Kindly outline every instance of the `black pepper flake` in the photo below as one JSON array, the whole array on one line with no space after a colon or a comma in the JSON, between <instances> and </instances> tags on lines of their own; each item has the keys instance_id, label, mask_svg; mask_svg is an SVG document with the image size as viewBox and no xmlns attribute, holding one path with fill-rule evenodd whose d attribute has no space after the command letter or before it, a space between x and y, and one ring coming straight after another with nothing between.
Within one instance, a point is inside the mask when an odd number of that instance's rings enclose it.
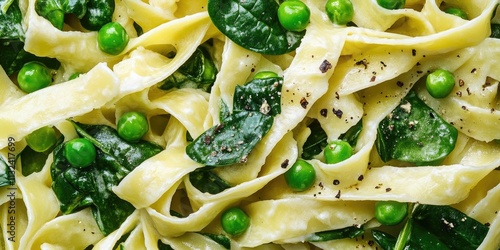
<instances>
[{"instance_id":1,"label":"black pepper flake","mask_svg":"<svg viewBox=\"0 0 500 250\"><path fill-rule=\"evenodd\" d=\"M459 81L459 86L462 87L466 84L465 83L464 80L460 79L459 79L458 83Z\"/></svg>"},{"instance_id":2,"label":"black pepper flake","mask_svg":"<svg viewBox=\"0 0 500 250\"><path fill-rule=\"evenodd\" d=\"M363 65L365 70L366 68L367 70L367 67L368 63L366 59L362 59L364 60L356 61L355 65Z\"/></svg>"},{"instance_id":3,"label":"black pepper flake","mask_svg":"<svg viewBox=\"0 0 500 250\"><path fill-rule=\"evenodd\" d=\"M476 73L477 71L476 67L475 69L474 67L471 71L471 73Z\"/></svg>"},{"instance_id":4,"label":"black pepper flake","mask_svg":"<svg viewBox=\"0 0 500 250\"><path fill-rule=\"evenodd\" d=\"M424 72L420 70L419 70L415 72L418 74L422 74Z\"/></svg>"},{"instance_id":5,"label":"black pepper flake","mask_svg":"<svg viewBox=\"0 0 500 250\"><path fill-rule=\"evenodd\" d=\"M289 164L289 159L285 159L281 164L281 168L287 168Z\"/></svg>"},{"instance_id":6,"label":"black pepper flake","mask_svg":"<svg viewBox=\"0 0 500 250\"><path fill-rule=\"evenodd\" d=\"M457 96L462 97L462 92L461 91L457 91L456 94Z\"/></svg>"},{"instance_id":7,"label":"black pepper flake","mask_svg":"<svg viewBox=\"0 0 500 250\"><path fill-rule=\"evenodd\" d=\"M467 107L465 106L460 107L464 110L467 110Z\"/></svg>"},{"instance_id":8,"label":"black pepper flake","mask_svg":"<svg viewBox=\"0 0 500 250\"><path fill-rule=\"evenodd\" d=\"M340 119L341 119L343 114L343 111L339 109L337 111L334 107L332 110L332 112Z\"/></svg>"},{"instance_id":9,"label":"black pepper flake","mask_svg":"<svg viewBox=\"0 0 500 250\"><path fill-rule=\"evenodd\" d=\"M322 182L319 182L318 186L321 188L324 188L324 186ZM320 192L319 192L320 194L322 193Z\"/></svg>"},{"instance_id":10,"label":"black pepper flake","mask_svg":"<svg viewBox=\"0 0 500 250\"><path fill-rule=\"evenodd\" d=\"M383 67L387 67L387 65L382 61L379 62L381 63Z\"/></svg>"},{"instance_id":11,"label":"black pepper flake","mask_svg":"<svg viewBox=\"0 0 500 250\"><path fill-rule=\"evenodd\" d=\"M335 92L335 97L338 101L340 98L340 94L339 96L338 92Z\"/></svg>"},{"instance_id":12,"label":"black pepper flake","mask_svg":"<svg viewBox=\"0 0 500 250\"><path fill-rule=\"evenodd\" d=\"M492 225L488 222L484 224L485 226L490 227Z\"/></svg>"},{"instance_id":13,"label":"black pepper flake","mask_svg":"<svg viewBox=\"0 0 500 250\"><path fill-rule=\"evenodd\" d=\"M207 135L204 137L204 141L205 145L209 145L210 144L212 139L211 140L211 136Z\"/></svg>"},{"instance_id":14,"label":"black pepper flake","mask_svg":"<svg viewBox=\"0 0 500 250\"><path fill-rule=\"evenodd\" d=\"M339 185L340 183L341 182L337 179L336 179L334 180L333 181L333 185Z\"/></svg>"},{"instance_id":15,"label":"black pepper flake","mask_svg":"<svg viewBox=\"0 0 500 250\"><path fill-rule=\"evenodd\" d=\"M466 90L469 96L470 95L472 94L468 86L466 89Z\"/></svg>"},{"instance_id":16,"label":"black pepper flake","mask_svg":"<svg viewBox=\"0 0 500 250\"><path fill-rule=\"evenodd\" d=\"M374 75L373 75L370 80L370 82L374 82L376 80L376 76Z\"/></svg>"},{"instance_id":17,"label":"black pepper flake","mask_svg":"<svg viewBox=\"0 0 500 250\"><path fill-rule=\"evenodd\" d=\"M310 103L305 99L307 98L303 97L302 98L300 101L300 105L305 109L308 107L306 106Z\"/></svg>"},{"instance_id":18,"label":"black pepper flake","mask_svg":"<svg viewBox=\"0 0 500 250\"><path fill-rule=\"evenodd\" d=\"M390 188L386 188L386 192L389 192L393 190Z\"/></svg>"},{"instance_id":19,"label":"black pepper flake","mask_svg":"<svg viewBox=\"0 0 500 250\"><path fill-rule=\"evenodd\" d=\"M361 174L358 178L358 181L362 181L364 178L363 174L362 176Z\"/></svg>"},{"instance_id":20,"label":"black pepper flake","mask_svg":"<svg viewBox=\"0 0 500 250\"><path fill-rule=\"evenodd\" d=\"M341 196L341 191L339 190L335 197L335 198L339 199Z\"/></svg>"},{"instance_id":21,"label":"black pepper flake","mask_svg":"<svg viewBox=\"0 0 500 250\"><path fill-rule=\"evenodd\" d=\"M398 87L403 87L404 85L404 83L400 81L397 81L396 84Z\"/></svg>"},{"instance_id":22,"label":"black pepper flake","mask_svg":"<svg viewBox=\"0 0 500 250\"><path fill-rule=\"evenodd\" d=\"M222 124L221 124L217 125L218 126L214 129L214 133L219 133L224 127L224 125Z\"/></svg>"},{"instance_id":23,"label":"black pepper flake","mask_svg":"<svg viewBox=\"0 0 500 250\"><path fill-rule=\"evenodd\" d=\"M321 109L320 111L320 115L324 117L327 117L328 110L325 108L326 109Z\"/></svg>"},{"instance_id":24,"label":"black pepper flake","mask_svg":"<svg viewBox=\"0 0 500 250\"><path fill-rule=\"evenodd\" d=\"M326 73L328 70L332 68L332 64L327 60L324 60L321 64L319 68L322 73Z\"/></svg>"},{"instance_id":25,"label":"black pepper flake","mask_svg":"<svg viewBox=\"0 0 500 250\"><path fill-rule=\"evenodd\" d=\"M416 56L416 51L417 53L416 49L412 49L412 56Z\"/></svg>"}]
</instances>

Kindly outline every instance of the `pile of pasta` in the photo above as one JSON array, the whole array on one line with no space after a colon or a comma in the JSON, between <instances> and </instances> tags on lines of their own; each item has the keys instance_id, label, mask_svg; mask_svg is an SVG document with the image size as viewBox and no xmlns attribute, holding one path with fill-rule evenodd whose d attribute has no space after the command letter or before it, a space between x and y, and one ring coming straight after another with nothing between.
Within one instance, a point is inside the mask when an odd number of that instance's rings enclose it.
<instances>
[{"instance_id":1,"label":"pile of pasta","mask_svg":"<svg viewBox=\"0 0 500 250\"><path fill-rule=\"evenodd\" d=\"M408 0L404 9L388 10L379 7L375 1L353 0L355 26L334 26L325 15L323 0L304 0L311 11L311 20L300 46L292 53L272 56L255 53L238 46L217 30L206 13L207 1L191 0L117 0L113 19L124 26L131 38L124 52L115 56L105 54L97 48L97 32L78 31L79 26L68 24L60 31L34 11L35 0L21 0L26 31L25 50L38 56L55 58L61 62L54 85L29 94L22 93L4 71L0 69L0 146L2 156L7 159L9 137L15 138L18 153L26 146L25 136L42 126L53 126L69 140L78 136L69 119L86 124L100 124L115 127L116 118L128 111L144 112L150 121L150 129L144 139L161 145L165 150L145 161L112 189L118 196L134 205L136 210L117 230L105 237L100 231L89 208L67 215L61 215L58 201L51 187L51 155L40 172L23 177L19 160L16 166L16 242L9 241L7 232L9 197L9 187L0 188L0 218L5 249L83 249L90 245L97 249L111 249L123 235L130 234L122 244L127 249L158 249L158 239L176 249L217 249L223 247L197 232L222 233L219 214L229 207L239 205L249 216L252 223L245 234L231 239L233 249L307 249L314 248L333 249L376 248L367 237L311 243L303 242L311 233L357 225L378 226L374 216L374 203L383 200L453 206L482 223L491 225L480 249L497 249L500 245L500 171L496 170L500 165L500 115L499 88L500 40L489 38L491 20L499 2L495 0L455 1L471 16L469 21L440 11L441 0ZM204 166L186 156L187 132L194 138L219 122L219 100L231 104L235 87L249 81L256 72L275 71L284 78L281 96L281 114L276 115L272 128L251 153L246 162L217 168L213 171L233 186L215 195L199 191L189 181L189 173ZM375 146L378 123L395 108L412 88L428 105L459 130L456 148L439 166L409 166L396 161L382 162ZM319 159L308 160L316 170L316 184L305 192L294 192L286 185L281 164L287 160L292 163L301 156L303 144L311 133L307 122L316 118L332 141L362 120L363 128L351 158L336 164L327 164ZM213 43L213 56L219 72L210 93L190 88L160 90L157 85L177 70L193 53L198 46L209 40ZM427 72L437 68L449 69L460 81L448 98L433 99L418 82ZM67 80L73 72L87 72L73 80ZM326 59L333 67L325 71L320 67ZM144 32L138 37L133 22L141 26ZM171 216L171 209L183 213L185 217ZM342 115L335 115L331 110L342 110ZM176 57L166 56L173 51Z\"/></svg>"}]
</instances>

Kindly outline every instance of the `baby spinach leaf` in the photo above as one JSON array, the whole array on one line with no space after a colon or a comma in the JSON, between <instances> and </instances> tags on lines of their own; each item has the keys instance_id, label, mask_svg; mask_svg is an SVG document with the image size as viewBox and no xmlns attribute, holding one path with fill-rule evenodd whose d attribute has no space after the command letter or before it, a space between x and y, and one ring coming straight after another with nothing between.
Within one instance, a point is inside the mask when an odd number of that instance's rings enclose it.
<instances>
[{"instance_id":1,"label":"baby spinach leaf","mask_svg":"<svg viewBox=\"0 0 500 250\"><path fill-rule=\"evenodd\" d=\"M326 132L322 129L321 125L318 120L314 119L312 123L308 126L311 131L311 133L304 144L302 153L301 157L304 159L309 160L323 151L323 148L327 146L327 136Z\"/></svg>"},{"instance_id":2,"label":"baby spinach leaf","mask_svg":"<svg viewBox=\"0 0 500 250\"><path fill-rule=\"evenodd\" d=\"M237 163L242 163L246 162L248 155L255 146L270 129L275 119L271 116L265 115L259 112L253 111L234 111L231 116L221 123L213 127L206 131L187 146L186 151L190 158L199 163L211 166L222 166Z\"/></svg>"},{"instance_id":3,"label":"baby spinach leaf","mask_svg":"<svg viewBox=\"0 0 500 250\"><path fill-rule=\"evenodd\" d=\"M242 86L236 86L233 99L233 106L235 110L258 111L264 114L274 116L281 113L281 99L282 77L270 77L272 78L255 79Z\"/></svg>"},{"instance_id":4,"label":"baby spinach leaf","mask_svg":"<svg viewBox=\"0 0 500 250\"><path fill-rule=\"evenodd\" d=\"M0 0L0 8L1 6L0 15L0 40L7 40L14 39L12 40L24 39L24 31L22 27L22 14L17 1Z\"/></svg>"},{"instance_id":5,"label":"baby spinach leaf","mask_svg":"<svg viewBox=\"0 0 500 250\"><path fill-rule=\"evenodd\" d=\"M161 250L173 250L173 248L169 245L164 243L160 240L158 240L157 243L158 249Z\"/></svg>"},{"instance_id":6,"label":"baby spinach leaf","mask_svg":"<svg viewBox=\"0 0 500 250\"><path fill-rule=\"evenodd\" d=\"M23 49L24 43L19 40L12 40L6 41L0 40L0 64L9 76L16 72L20 70L25 63L32 61L36 61L40 62L44 64L48 67L52 69L57 69L60 67L60 63L57 59L53 58L43 57L39 57L27 52Z\"/></svg>"},{"instance_id":7,"label":"baby spinach leaf","mask_svg":"<svg viewBox=\"0 0 500 250\"><path fill-rule=\"evenodd\" d=\"M396 108L385 118L379 123L376 145L379 155L384 162L393 159L419 164L431 164L439 162L443 159L454 149L458 134L458 130L444 120L433 110L429 107L412 91L408 94Z\"/></svg>"},{"instance_id":8,"label":"baby spinach leaf","mask_svg":"<svg viewBox=\"0 0 500 250\"><path fill-rule=\"evenodd\" d=\"M45 18L53 24L58 29L62 30L64 25L64 18L65 14L74 14L77 18L81 19L85 14L87 10L87 0L37 0L35 3L35 10L37 14Z\"/></svg>"},{"instance_id":9,"label":"baby spinach leaf","mask_svg":"<svg viewBox=\"0 0 500 250\"><path fill-rule=\"evenodd\" d=\"M115 130L111 127L99 125L88 125L73 123L79 135L89 140L96 146L97 154L96 160L87 168L73 168L66 159L64 151L64 143L56 147L54 151L54 161L51 166L51 175L53 180L52 187L60 203L61 213L68 214L74 212L91 205L94 217L102 233L106 235L118 228L123 222L135 209L131 204L119 198L112 190L125 176L142 162L160 152L162 148L155 144L145 141L130 143L120 138Z\"/></svg>"},{"instance_id":10,"label":"baby spinach leaf","mask_svg":"<svg viewBox=\"0 0 500 250\"><path fill-rule=\"evenodd\" d=\"M81 25L86 29L94 31L98 31L101 27L108 23L112 21L112 16L114 12L115 8L115 0L87 0L87 9L84 16L81 19Z\"/></svg>"},{"instance_id":11,"label":"baby spinach leaf","mask_svg":"<svg viewBox=\"0 0 500 250\"><path fill-rule=\"evenodd\" d=\"M2 159L4 158L0 158L0 187L11 185L13 185L14 179L13 173L10 168L10 166Z\"/></svg>"},{"instance_id":12,"label":"baby spinach leaf","mask_svg":"<svg viewBox=\"0 0 500 250\"><path fill-rule=\"evenodd\" d=\"M373 230L371 231L374 241L384 250L393 250L395 245L397 241L397 238L394 236L385 232L377 230Z\"/></svg>"},{"instance_id":13,"label":"baby spinach leaf","mask_svg":"<svg viewBox=\"0 0 500 250\"><path fill-rule=\"evenodd\" d=\"M278 4L275 0L249 0L245 1L235 0L208 0L208 13L214 24L220 31L235 43L249 50L259 53L276 55L288 53L296 49L299 45L306 31L298 32L293 32L285 30L280 24L277 16Z\"/></svg>"},{"instance_id":14,"label":"baby spinach leaf","mask_svg":"<svg viewBox=\"0 0 500 250\"><path fill-rule=\"evenodd\" d=\"M279 78L269 78L249 81L244 87L236 87L235 94L233 100L233 113L227 114L228 110L224 103L221 103L221 122L203 133L186 147L186 153L190 158L199 163L210 166L221 166L246 162L248 155L260 140L265 136L272 126L274 119L273 115L278 114L282 111L279 106L281 101L280 93L282 84ZM268 106L263 109L263 102Z\"/></svg>"},{"instance_id":15,"label":"baby spinach leaf","mask_svg":"<svg viewBox=\"0 0 500 250\"><path fill-rule=\"evenodd\" d=\"M343 134L339 136L339 139L347 142L353 147L355 147L360 134L361 134L363 128L362 121L363 120L359 120L358 122L347 131Z\"/></svg>"},{"instance_id":16,"label":"baby spinach leaf","mask_svg":"<svg viewBox=\"0 0 500 250\"><path fill-rule=\"evenodd\" d=\"M23 176L27 176L33 173L41 171L45 165L46 161L51 153L52 153L55 147L63 142L64 138L63 136L59 136L58 140L55 145L43 152L37 152L32 149L28 146L24 148L20 155L21 159L22 171Z\"/></svg>"},{"instance_id":17,"label":"baby spinach leaf","mask_svg":"<svg viewBox=\"0 0 500 250\"><path fill-rule=\"evenodd\" d=\"M318 242L348 238L355 238L364 234L364 229L356 226L352 226L344 228L338 229L319 232L317 232L313 234L307 238L307 241L312 242Z\"/></svg>"},{"instance_id":18,"label":"baby spinach leaf","mask_svg":"<svg viewBox=\"0 0 500 250\"><path fill-rule=\"evenodd\" d=\"M167 78L164 82L160 83L159 88L165 90L176 88L192 88L201 89L207 92L209 92L215 81L217 70L208 50L202 45L196 49L192 56L175 72Z\"/></svg>"},{"instance_id":19,"label":"baby spinach leaf","mask_svg":"<svg viewBox=\"0 0 500 250\"><path fill-rule=\"evenodd\" d=\"M447 250L449 249L438 237L427 230L418 224L416 223L411 223L410 236L407 242L406 241L405 249L412 250L424 249L443 250Z\"/></svg>"},{"instance_id":20,"label":"baby spinach leaf","mask_svg":"<svg viewBox=\"0 0 500 250\"><path fill-rule=\"evenodd\" d=\"M189 174L189 179L192 185L202 192L206 192L212 194L218 194L226 189L231 187L227 182L211 171L211 167L206 167L197 169Z\"/></svg>"},{"instance_id":21,"label":"baby spinach leaf","mask_svg":"<svg viewBox=\"0 0 500 250\"><path fill-rule=\"evenodd\" d=\"M458 210L450 206L426 205L418 205L415 209L412 216L412 220L417 224L429 232L433 234L450 249L477 249L488 233L488 227Z\"/></svg>"},{"instance_id":22,"label":"baby spinach leaf","mask_svg":"<svg viewBox=\"0 0 500 250\"><path fill-rule=\"evenodd\" d=\"M230 239L226 236L222 234L203 233L199 233L211 239L221 245L225 248L227 249L231 249L231 244Z\"/></svg>"}]
</instances>

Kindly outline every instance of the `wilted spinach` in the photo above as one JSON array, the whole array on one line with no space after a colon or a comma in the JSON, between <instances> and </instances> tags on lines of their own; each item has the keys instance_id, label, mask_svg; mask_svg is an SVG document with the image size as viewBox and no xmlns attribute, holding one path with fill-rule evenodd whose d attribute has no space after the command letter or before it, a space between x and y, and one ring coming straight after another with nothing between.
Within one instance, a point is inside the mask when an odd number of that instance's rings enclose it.
<instances>
[{"instance_id":1,"label":"wilted spinach","mask_svg":"<svg viewBox=\"0 0 500 250\"><path fill-rule=\"evenodd\" d=\"M293 32L285 30L280 24L277 16L278 4L276 0L249 0L245 1L233 0L208 0L208 13L214 24L220 31L235 43L249 50L260 53L277 55L287 53L296 49L299 45L306 31L298 32Z\"/></svg>"},{"instance_id":2,"label":"wilted spinach","mask_svg":"<svg viewBox=\"0 0 500 250\"><path fill-rule=\"evenodd\" d=\"M159 86L160 89L167 90L175 88L192 88L201 89L207 92L210 92L211 88L215 81L217 70L208 50L204 45L202 45L196 49L192 56L175 72L162 82Z\"/></svg>"},{"instance_id":3,"label":"wilted spinach","mask_svg":"<svg viewBox=\"0 0 500 250\"><path fill-rule=\"evenodd\" d=\"M22 20L22 14L17 1L0 0L0 40L15 40L24 39L24 31L21 24Z\"/></svg>"},{"instance_id":4,"label":"wilted spinach","mask_svg":"<svg viewBox=\"0 0 500 250\"><path fill-rule=\"evenodd\" d=\"M201 168L194 171L189 174L189 179L192 185L196 188L202 192L206 192L212 194L217 194L231 187L227 182L211 171L211 167L204 167L206 168Z\"/></svg>"},{"instance_id":5,"label":"wilted spinach","mask_svg":"<svg viewBox=\"0 0 500 250\"><path fill-rule=\"evenodd\" d=\"M394 110L384 119L379 123L376 145L379 155L384 162L393 159L414 163L418 165L427 164L433 164L442 160L454 149L458 134L458 130L445 121L433 110L428 106L412 91L408 94Z\"/></svg>"},{"instance_id":6,"label":"wilted spinach","mask_svg":"<svg viewBox=\"0 0 500 250\"><path fill-rule=\"evenodd\" d=\"M56 144L50 148L43 152L37 152L32 149L28 146L24 148L20 155L22 168L22 173L25 177L33 173L41 171L45 164L48 157L53 151L55 147L63 142L64 138L63 136L60 136Z\"/></svg>"},{"instance_id":7,"label":"wilted spinach","mask_svg":"<svg viewBox=\"0 0 500 250\"><path fill-rule=\"evenodd\" d=\"M0 159L0 187L11 185L12 185L14 184L14 180L13 171L11 170L9 165L1 158Z\"/></svg>"},{"instance_id":8,"label":"wilted spinach","mask_svg":"<svg viewBox=\"0 0 500 250\"><path fill-rule=\"evenodd\" d=\"M274 118L271 114L278 114L280 111L275 110L276 106L275 103L280 103L281 99L279 94L282 86L282 78L277 77L275 78L255 79L251 81L244 86L237 86L233 101L233 112L223 119L221 123L207 130L187 146L186 151L190 158L199 163L210 166L222 166L237 163L242 163L246 162L248 155L260 140L265 136L272 126ZM265 83L271 88L262 88ZM250 102L243 101L250 99Z\"/></svg>"},{"instance_id":9,"label":"wilted spinach","mask_svg":"<svg viewBox=\"0 0 500 250\"><path fill-rule=\"evenodd\" d=\"M356 226L352 226L344 228L338 229L319 232L317 232L308 237L307 236L307 241L312 242L319 242L333 240L348 238L355 238L364 234L364 229L360 227Z\"/></svg>"},{"instance_id":10,"label":"wilted spinach","mask_svg":"<svg viewBox=\"0 0 500 250\"><path fill-rule=\"evenodd\" d=\"M119 198L112 190L125 176L142 162L160 152L162 148L155 144L145 141L130 143L120 138L113 128L101 125L87 125L74 123L76 130L80 136L89 140L95 145L97 152L97 159L87 168L76 168L71 166L66 159L64 153L64 143L56 147L54 151L54 161L51 167L51 175L53 180L52 187L60 203L61 213L68 214L86 207L91 206L94 217L102 233L106 235L118 228L123 222L135 209L131 204Z\"/></svg>"}]
</instances>

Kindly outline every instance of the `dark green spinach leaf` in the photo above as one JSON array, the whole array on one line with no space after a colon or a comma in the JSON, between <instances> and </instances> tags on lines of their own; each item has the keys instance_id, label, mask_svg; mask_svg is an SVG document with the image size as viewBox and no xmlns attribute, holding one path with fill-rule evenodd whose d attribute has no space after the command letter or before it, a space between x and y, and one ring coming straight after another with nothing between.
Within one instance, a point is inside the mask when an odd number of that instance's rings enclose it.
<instances>
[{"instance_id":1,"label":"dark green spinach leaf","mask_svg":"<svg viewBox=\"0 0 500 250\"><path fill-rule=\"evenodd\" d=\"M32 149L28 146L24 148L20 155L21 159L22 171L22 175L27 176L36 172L40 172L43 168L50 153L52 153L55 147L63 142L64 138L63 136L59 136L58 140L55 145L43 152L37 152Z\"/></svg>"},{"instance_id":2,"label":"dark green spinach leaf","mask_svg":"<svg viewBox=\"0 0 500 250\"><path fill-rule=\"evenodd\" d=\"M23 47L24 43L18 40L17 41L13 40L8 41L0 40L0 65L5 71L9 76L16 72L20 70L25 63L32 61L36 61L40 62L44 64L48 67L52 69L57 69L60 67L60 63L56 58L40 57L36 56L30 53L25 51Z\"/></svg>"},{"instance_id":3,"label":"dark green spinach leaf","mask_svg":"<svg viewBox=\"0 0 500 250\"><path fill-rule=\"evenodd\" d=\"M222 234L201 233L200 233L201 234L211 239L221 245L225 248L227 249L231 249L231 243L230 239L226 236Z\"/></svg>"},{"instance_id":4,"label":"dark green spinach leaf","mask_svg":"<svg viewBox=\"0 0 500 250\"><path fill-rule=\"evenodd\" d=\"M203 168L197 169L189 174L189 179L192 185L202 192L206 192L212 194L217 194L231 187L227 182L211 171L211 167L205 167Z\"/></svg>"},{"instance_id":5,"label":"dark green spinach leaf","mask_svg":"<svg viewBox=\"0 0 500 250\"><path fill-rule=\"evenodd\" d=\"M313 157L321 153L327 145L327 140L328 136L321 126L318 120L314 119L308 127L311 131L311 133L304 144L301 156L304 159L308 160L313 159Z\"/></svg>"},{"instance_id":6,"label":"dark green spinach leaf","mask_svg":"<svg viewBox=\"0 0 500 250\"><path fill-rule=\"evenodd\" d=\"M347 131L343 134L339 136L339 139L348 142L353 148L356 146L359 136L361 133L362 132L363 128L362 120L359 120L358 122Z\"/></svg>"},{"instance_id":7,"label":"dark green spinach leaf","mask_svg":"<svg viewBox=\"0 0 500 250\"><path fill-rule=\"evenodd\" d=\"M217 70L208 50L204 45L202 45L196 49L192 56L175 72L167 78L164 82L160 83L159 88L165 90L176 88L192 88L201 89L209 93L215 81Z\"/></svg>"},{"instance_id":8,"label":"dark green spinach leaf","mask_svg":"<svg viewBox=\"0 0 500 250\"><path fill-rule=\"evenodd\" d=\"M3 159L4 158L0 158L0 187L12 185L14 185L15 178L13 174L13 172L10 167ZM15 159L12 159L12 161L15 161Z\"/></svg>"},{"instance_id":9,"label":"dark green spinach leaf","mask_svg":"<svg viewBox=\"0 0 500 250\"><path fill-rule=\"evenodd\" d=\"M276 55L288 53L296 49L299 45L306 31L298 32L293 32L285 30L280 24L277 16L278 4L275 0L249 0L245 1L235 0L208 0L208 13L214 24L221 32L234 42L242 47L252 51L264 54L271 54Z\"/></svg>"},{"instance_id":10,"label":"dark green spinach leaf","mask_svg":"<svg viewBox=\"0 0 500 250\"><path fill-rule=\"evenodd\" d=\"M420 226L437 237L446 246L451 249L461 249L465 250L470 249L477 249L486 236L489 230L487 226L470 217L458 210L450 206L426 205L418 205L413 212L412 219L414 223Z\"/></svg>"},{"instance_id":11,"label":"dark green spinach leaf","mask_svg":"<svg viewBox=\"0 0 500 250\"><path fill-rule=\"evenodd\" d=\"M158 240L157 245L159 250L175 250L169 245L164 243L160 240Z\"/></svg>"},{"instance_id":12,"label":"dark green spinach leaf","mask_svg":"<svg viewBox=\"0 0 500 250\"><path fill-rule=\"evenodd\" d=\"M77 18L81 19L85 14L87 10L87 0L37 0L35 3L35 10L37 14L45 18L53 24L58 29L62 30L64 25L64 20L65 14L74 14Z\"/></svg>"},{"instance_id":13,"label":"dark green spinach leaf","mask_svg":"<svg viewBox=\"0 0 500 250\"><path fill-rule=\"evenodd\" d=\"M88 206L92 206L92 211L97 223L103 234L107 235L119 227L123 222L135 209L131 204L119 198L112 190L127 174L144 161L160 152L162 148L155 144L145 141L141 141L137 143L130 143L120 138L115 130L111 127L99 125L86 125L73 123L79 135L90 140L96 146L97 158L88 168L75 168L70 165L64 154L64 143L56 147L54 151L54 161L51 167L51 175L53 180L52 187L59 201L62 213L68 214Z\"/></svg>"},{"instance_id":14,"label":"dark green spinach leaf","mask_svg":"<svg viewBox=\"0 0 500 250\"><path fill-rule=\"evenodd\" d=\"M454 149L458 134L458 130L442 119L438 114L419 99L415 92L411 91L393 111L390 115L383 119L379 124L376 145L379 155L384 162L393 159L414 163L418 165L429 164L434 164L441 161Z\"/></svg>"},{"instance_id":15,"label":"dark green spinach leaf","mask_svg":"<svg viewBox=\"0 0 500 250\"><path fill-rule=\"evenodd\" d=\"M396 237L385 232L377 230L373 230L371 231L374 241L384 250L393 250L395 245L396 245L397 239Z\"/></svg>"},{"instance_id":16,"label":"dark green spinach leaf","mask_svg":"<svg viewBox=\"0 0 500 250\"><path fill-rule=\"evenodd\" d=\"M87 10L84 15L81 19L81 25L86 29L94 31L98 31L101 27L108 23L112 21L112 16L114 12L115 8L115 0L87 0Z\"/></svg>"},{"instance_id":17,"label":"dark green spinach leaf","mask_svg":"<svg viewBox=\"0 0 500 250\"><path fill-rule=\"evenodd\" d=\"M355 238L364 234L364 229L360 227L356 226L352 226L344 228L338 229L319 232L317 232L313 234L307 238L307 241L312 242L318 242L334 240L348 238Z\"/></svg>"},{"instance_id":18,"label":"dark green spinach leaf","mask_svg":"<svg viewBox=\"0 0 500 250\"><path fill-rule=\"evenodd\" d=\"M0 7L3 7L0 11L0 41L5 40L24 40L24 31L22 27L22 14L17 1L9 2L6 0L0 0Z\"/></svg>"},{"instance_id":19,"label":"dark green spinach leaf","mask_svg":"<svg viewBox=\"0 0 500 250\"><path fill-rule=\"evenodd\" d=\"M238 163L242 163L246 162L248 155L260 140L265 136L272 126L275 118L270 114L278 114L281 110L278 105L281 101L280 94L282 83L278 78L262 79L252 80L243 87L236 87L233 103L233 112L226 116L227 108L223 106L221 112L222 116L221 123L207 130L187 146L186 153L190 158L199 163L210 166L223 166ZM259 97L257 98L249 98L250 95ZM267 103L265 109L263 109L263 103ZM248 99L252 100L250 102L244 101Z\"/></svg>"},{"instance_id":20,"label":"dark green spinach leaf","mask_svg":"<svg viewBox=\"0 0 500 250\"><path fill-rule=\"evenodd\" d=\"M233 107L235 110L258 111L264 114L274 116L281 113L281 99L282 77L270 77L272 78L255 79L242 86L236 86L233 101Z\"/></svg>"}]
</instances>

